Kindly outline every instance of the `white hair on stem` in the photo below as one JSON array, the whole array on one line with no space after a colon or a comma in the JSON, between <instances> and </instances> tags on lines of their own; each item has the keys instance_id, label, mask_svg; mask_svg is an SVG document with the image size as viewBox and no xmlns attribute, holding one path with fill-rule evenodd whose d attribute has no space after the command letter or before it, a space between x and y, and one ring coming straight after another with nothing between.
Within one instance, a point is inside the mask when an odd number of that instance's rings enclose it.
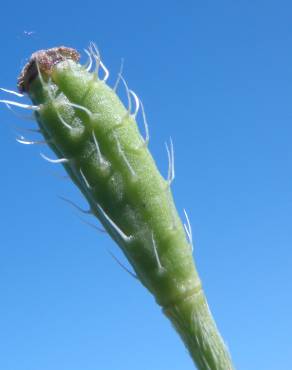
<instances>
[{"instance_id":1,"label":"white hair on stem","mask_svg":"<svg viewBox=\"0 0 292 370\"><path fill-rule=\"evenodd\" d=\"M0 86L0 90L4 92L6 92L10 94L14 95L18 97L22 97L20 98L24 97L24 94L22 94L18 92L4 88L1 88Z\"/></svg>"},{"instance_id":2,"label":"white hair on stem","mask_svg":"<svg viewBox=\"0 0 292 370\"><path fill-rule=\"evenodd\" d=\"M128 242L133 239L132 238L131 236L127 236L115 223L106 213L101 206L97 203L96 202L96 207L97 209L101 214L104 219L104 221L108 224L111 229L113 229L116 234L125 242Z\"/></svg>"},{"instance_id":3,"label":"white hair on stem","mask_svg":"<svg viewBox=\"0 0 292 370\"><path fill-rule=\"evenodd\" d=\"M79 171L84 182L87 188L90 189L92 188L84 173L80 167Z\"/></svg>"},{"instance_id":4,"label":"white hair on stem","mask_svg":"<svg viewBox=\"0 0 292 370\"><path fill-rule=\"evenodd\" d=\"M132 106L130 92L127 84L125 80L121 74L120 75L120 79L123 83L125 87L127 96L128 103L128 107L127 110L129 115L131 114Z\"/></svg>"},{"instance_id":5,"label":"white hair on stem","mask_svg":"<svg viewBox=\"0 0 292 370\"><path fill-rule=\"evenodd\" d=\"M71 130L74 128L66 122L63 118L59 111L55 105L56 100L52 94L50 87L50 83L51 79L50 78L48 85L49 83L48 93L49 97L51 100L52 104L55 108L56 113L58 118L61 122L67 129Z\"/></svg>"},{"instance_id":6,"label":"white hair on stem","mask_svg":"<svg viewBox=\"0 0 292 370\"><path fill-rule=\"evenodd\" d=\"M107 233L108 232L104 229L88 221L83 219L82 217L78 216L81 221L92 228L98 231L99 232L103 233Z\"/></svg>"},{"instance_id":7,"label":"white hair on stem","mask_svg":"<svg viewBox=\"0 0 292 370\"><path fill-rule=\"evenodd\" d=\"M141 100L140 100L142 116L143 120L143 122L145 130L145 135L144 142L145 146L148 146L150 137L149 132L149 127L147 121L145 112L144 107L144 106Z\"/></svg>"},{"instance_id":8,"label":"white hair on stem","mask_svg":"<svg viewBox=\"0 0 292 370\"><path fill-rule=\"evenodd\" d=\"M95 61L95 72L98 77L98 73L101 59L100 57L100 53L95 43L94 42L90 42L89 47L89 52L90 52L92 56Z\"/></svg>"},{"instance_id":9,"label":"white hair on stem","mask_svg":"<svg viewBox=\"0 0 292 370\"><path fill-rule=\"evenodd\" d=\"M100 66L103 70L104 72L104 76L102 81L105 82L106 82L109 76L109 71L106 67L104 63L100 60Z\"/></svg>"},{"instance_id":10,"label":"white hair on stem","mask_svg":"<svg viewBox=\"0 0 292 370\"><path fill-rule=\"evenodd\" d=\"M128 109L127 107L128 114L135 118L139 110L141 101L140 100L135 92L129 88L124 78L120 72L119 74L119 80L121 80L125 86L128 104ZM131 95L134 99L135 105L135 109L133 113L132 112L132 102ZM145 112L144 115L145 117Z\"/></svg>"},{"instance_id":11,"label":"white hair on stem","mask_svg":"<svg viewBox=\"0 0 292 370\"><path fill-rule=\"evenodd\" d=\"M135 104L135 109L134 113L130 114L132 115L132 117L136 118L136 116L139 110L140 105L140 101L138 97L135 92L130 89L129 92L129 94L133 96Z\"/></svg>"},{"instance_id":12,"label":"white hair on stem","mask_svg":"<svg viewBox=\"0 0 292 370\"><path fill-rule=\"evenodd\" d=\"M8 106L8 108L10 108L9 106L14 106L25 109L36 111L40 109L39 106L27 104L25 104L13 101L7 100L3 99L5 100L0 100L0 103L2 103Z\"/></svg>"},{"instance_id":13,"label":"white hair on stem","mask_svg":"<svg viewBox=\"0 0 292 370\"><path fill-rule=\"evenodd\" d=\"M187 213L185 209L183 209L187 223L186 225L184 222L184 228L188 238L190 245L192 249L193 252L193 239L192 230L189 218Z\"/></svg>"},{"instance_id":14,"label":"white hair on stem","mask_svg":"<svg viewBox=\"0 0 292 370\"><path fill-rule=\"evenodd\" d=\"M174 151L172 139L170 137L170 150L167 143L165 143L168 159L168 176L167 181L170 186L175 177L174 157Z\"/></svg>"},{"instance_id":15,"label":"white hair on stem","mask_svg":"<svg viewBox=\"0 0 292 370\"><path fill-rule=\"evenodd\" d=\"M80 207L72 201L69 199L62 196L58 196L58 198L67 203L79 211L80 213L85 214L92 214L92 213L91 209L87 210L85 210Z\"/></svg>"},{"instance_id":16,"label":"white hair on stem","mask_svg":"<svg viewBox=\"0 0 292 370\"><path fill-rule=\"evenodd\" d=\"M85 112L89 117L91 119L93 114L90 110L85 107L81 105L69 102L66 102L67 105L80 110Z\"/></svg>"},{"instance_id":17,"label":"white hair on stem","mask_svg":"<svg viewBox=\"0 0 292 370\"><path fill-rule=\"evenodd\" d=\"M122 71L123 73L124 64L124 60L122 57L121 61L120 68L115 84L113 88L113 91L116 92L118 86L121 79Z\"/></svg>"},{"instance_id":18,"label":"white hair on stem","mask_svg":"<svg viewBox=\"0 0 292 370\"><path fill-rule=\"evenodd\" d=\"M154 252L155 258L156 259L159 270L162 270L163 268L163 266L162 265L159 257L157 248L156 243L155 241L153 231L151 235L152 244Z\"/></svg>"},{"instance_id":19,"label":"white hair on stem","mask_svg":"<svg viewBox=\"0 0 292 370\"><path fill-rule=\"evenodd\" d=\"M70 160L66 158L52 159L48 157L42 153L40 153L40 156L45 160L51 163L56 164L68 163Z\"/></svg>"},{"instance_id":20,"label":"white hair on stem","mask_svg":"<svg viewBox=\"0 0 292 370\"><path fill-rule=\"evenodd\" d=\"M114 135L116 141L119 154L121 155L127 166L132 176L135 177L136 175L136 174L127 158L124 152L121 147L120 143L116 135Z\"/></svg>"},{"instance_id":21,"label":"white hair on stem","mask_svg":"<svg viewBox=\"0 0 292 370\"><path fill-rule=\"evenodd\" d=\"M6 107L17 117L22 119L23 120L34 122L35 122L35 117L32 115L34 114L28 115L21 114L13 109L10 105L6 104Z\"/></svg>"},{"instance_id":22,"label":"white hair on stem","mask_svg":"<svg viewBox=\"0 0 292 370\"><path fill-rule=\"evenodd\" d=\"M94 131L93 129L92 133L94 144L95 144L97 157L100 164L101 165L105 164L106 162L103 157L101 153L99 145Z\"/></svg>"},{"instance_id":23,"label":"white hair on stem","mask_svg":"<svg viewBox=\"0 0 292 370\"><path fill-rule=\"evenodd\" d=\"M131 271L121 262L119 260L109 249L108 252L111 256L118 264L123 269L133 277L134 279L139 280L136 274L135 274Z\"/></svg>"},{"instance_id":24,"label":"white hair on stem","mask_svg":"<svg viewBox=\"0 0 292 370\"><path fill-rule=\"evenodd\" d=\"M99 73L99 67L101 67L104 73L104 77L103 77L102 81L106 82L109 76L109 71L104 64L101 59L100 53L95 43L90 41L89 52L94 59L96 63L96 65L95 72L98 77Z\"/></svg>"},{"instance_id":25,"label":"white hair on stem","mask_svg":"<svg viewBox=\"0 0 292 370\"><path fill-rule=\"evenodd\" d=\"M88 73L91 70L93 62L91 53L86 49L84 49L84 51L88 56L88 61L84 67Z\"/></svg>"},{"instance_id":26,"label":"white hair on stem","mask_svg":"<svg viewBox=\"0 0 292 370\"><path fill-rule=\"evenodd\" d=\"M59 111L58 110L57 108L56 110L57 116L61 122L67 129L72 130L73 130L73 127L66 122L63 118Z\"/></svg>"},{"instance_id":27,"label":"white hair on stem","mask_svg":"<svg viewBox=\"0 0 292 370\"><path fill-rule=\"evenodd\" d=\"M20 136L20 138L16 138L16 141L21 144L28 145L44 145L48 144L48 141L44 140L37 140L33 141L31 140L27 140L24 136Z\"/></svg>"},{"instance_id":28,"label":"white hair on stem","mask_svg":"<svg viewBox=\"0 0 292 370\"><path fill-rule=\"evenodd\" d=\"M145 146L147 146L149 142L149 129L143 104L141 100L133 90L129 89L129 88L125 80L122 75L124 63L124 59L121 60L120 70L117 79L113 88L113 91L116 92L118 86L121 79L126 89L127 98L128 102L128 114L132 115L135 119L137 115L140 107L141 105L141 107L143 122L145 130L145 137L144 142ZM131 113L132 108L131 95L134 99L135 103L135 109L134 113Z\"/></svg>"},{"instance_id":29,"label":"white hair on stem","mask_svg":"<svg viewBox=\"0 0 292 370\"><path fill-rule=\"evenodd\" d=\"M98 79L99 77L99 67L101 67L104 73L103 81L106 82L109 76L109 71L101 60L100 52L99 51L95 43L94 42L90 42L89 47L89 53L94 60L95 62L95 68L94 72L96 75ZM88 69L87 69L88 71L90 70Z\"/></svg>"}]
</instances>

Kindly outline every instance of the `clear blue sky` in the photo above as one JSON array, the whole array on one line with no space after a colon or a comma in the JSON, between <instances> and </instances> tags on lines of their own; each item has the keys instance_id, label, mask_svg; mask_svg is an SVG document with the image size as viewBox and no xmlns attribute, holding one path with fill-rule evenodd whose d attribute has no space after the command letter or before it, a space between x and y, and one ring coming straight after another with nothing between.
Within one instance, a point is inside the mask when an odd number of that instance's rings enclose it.
<instances>
[{"instance_id":1,"label":"clear blue sky","mask_svg":"<svg viewBox=\"0 0 292 370\"><path fill-rule=\"evenodd\" d=\"M145 105L151 134L150 148L162 172L167 172L167 159L164 143L171 135L175 144L176 176L173 189L179 212L186 208L191 220L195 242L195 256L212 312L229 347L238 370L290 370L292 366L292 300L291 296L292 226L292 8L291 1L227 1L92 1L70 2L66 0L43 2L32 0L3 2L0 15L1 65L0 86L15 89L16 78L26 59L35 50L61 45L72 46L81 51L92 40L96 42L111 73L109 84L114 84L122 56L125 60L124 74L130 87L138 93ZM0 370L192 370L193 365L178 337L144 288L120 268L107 252L107 247L122 259L120 252L108 237L97 233L82 223L72 209L58 199L57 195L65 195L81 205L87 205L71 183L61 178L62 168L45 163L39 156L40 147L23 146L15 142L14 126L33 127L1 106L0 113L0 164L1 168L0 219ZM1 98L7 98L8 94L0 93Z\"/></svg>"}]
</instances>

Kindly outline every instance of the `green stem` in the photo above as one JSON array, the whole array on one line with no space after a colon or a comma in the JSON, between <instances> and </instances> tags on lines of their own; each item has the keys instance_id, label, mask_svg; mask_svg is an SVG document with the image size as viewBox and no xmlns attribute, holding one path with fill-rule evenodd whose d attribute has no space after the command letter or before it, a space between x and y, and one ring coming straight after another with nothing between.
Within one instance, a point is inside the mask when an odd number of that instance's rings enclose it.
<instances>
[{"instance_id":1,"label":"green stem","mask_svg":"<svg viewBox=\"0 0 292 370\"><path fill-rule=\"evenodd\" d=\"M19 83L20 90L28 93L34 104L38 106L36 117L41 130L49 145L64 166L69 175L88 201L92 214L96 216L110 235L120 247L132 265L140 281L153 295L182 338L199 370L233 370L230 358L211 315L204 296L192 254L192 241L188 239L174 204L170 187L172 179L172 152L168 152L170 161L169 179L165 180L161 175L147 147L147 142L140 135L135 118L131 111L130 94L134 97L138 109L138 99L131 90L127 90L130 108L126 109L114 91L94 73L90 72L78 63L78 53L72 49L64 48L55 48L34 54L20 76Z\"/></svg>"},{"instance_id":2,"label":"green stem","mask_svg":"<svg viewBox=\"0 0 292 370\"><path fill-rule=\"evenodd\" d=\"M214 321L202 290L198 290L198 291L180 302L164 310L165 315L169 318L180 335L199 370L230 370L234 369L227 349L225 346Z\"/></svg>"}]
</instances>

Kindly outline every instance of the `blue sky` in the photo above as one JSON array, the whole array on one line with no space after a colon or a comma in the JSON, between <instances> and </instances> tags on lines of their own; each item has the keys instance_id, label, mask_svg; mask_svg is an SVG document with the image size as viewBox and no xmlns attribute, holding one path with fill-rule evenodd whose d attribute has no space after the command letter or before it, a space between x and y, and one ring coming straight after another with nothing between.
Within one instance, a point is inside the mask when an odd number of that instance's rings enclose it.
<instances>
[{"instance_id":1,"label":"blue sky","mask_svg":"<svg viewBox=\"0 0 292 370\"><path fill-rule=\"evenodd\" d=\"M16 76L33 50L61 45L73 46L82 52L91 40L96 42L111 73L109 83L114 84L121 60L125 60L124 75L129 85L143 100L150 128L150 148L162 173L167 173L167 159L164 143L171 135L175 146L176 177L173 190L179 212L186 208L191 220L195 242L195 257L212 312L232 354L237 369L258 370L290 370L292 361L292 302L291 293L292 227L292 68L292 6L290 1L166 1L84 1L74 4L66 1L32 2L4 2L0 14L1 64L0 86L15 89ZM76 212L58 199L57 195L65 195L81 205L87 205L73 185L62 178L62 168L50 165L39 157L40 148L23 146L15 141L14 126L29 127L34 126L1 107L1 132L0 165L2 169L0 202L0 369L11 370L190 370L194 367L178 337L144 288L121 269L107 252L107 247L123 260L119 250L107 236L95 232L80 221Z\"/></svg>"}]
</instances>

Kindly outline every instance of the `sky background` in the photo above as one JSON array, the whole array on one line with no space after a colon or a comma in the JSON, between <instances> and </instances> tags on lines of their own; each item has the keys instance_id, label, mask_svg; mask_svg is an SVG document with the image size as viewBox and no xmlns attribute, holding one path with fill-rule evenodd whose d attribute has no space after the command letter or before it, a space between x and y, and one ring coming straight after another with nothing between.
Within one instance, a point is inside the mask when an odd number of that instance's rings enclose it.
<instances>
[{"instance_id":1,"label":"sky background","mask_svg":"<svg viewBox=\"0 0 292 370\"><path fill-rule=\"evenodd\" d=\"M114 85L121 61L124 57L124 75L129 85L141 98L145 107L150 128L150 148L162 173L167 173L167 158L164 143L171 135L175 148L176 177L173 190L179 213L186 207L192 224L195 243L195 257L211 309L222 334L230 349L236 368L248 370L290 370L292 366L292 300L291 296L292 260L292 14L291 1L195 1L83 1L74 3L68 0L43 2L32 0L2 3L0 18L1 60L0 86L15 90L16 79L29 54L39 49L62 45L76 47L80 52L95 40L110 71L109 85ZM0 110L0 165L2 169L0 190L0 370L190 370L194 367L180 340L148 292L118 265L107 252L108 247L122 261L121 253L108 236L98 233L80 221L75 211L59 199L57 195L63 195L86 207L86 203L73 185L62 178L62 168L45 162L39 156L40 150L52 156L48 149L21 145L16 142L15 126L34 128L34 124L17 117L1 105ZM1 91L0 98L16 99Z\"/></svg>"}]
</instances>

